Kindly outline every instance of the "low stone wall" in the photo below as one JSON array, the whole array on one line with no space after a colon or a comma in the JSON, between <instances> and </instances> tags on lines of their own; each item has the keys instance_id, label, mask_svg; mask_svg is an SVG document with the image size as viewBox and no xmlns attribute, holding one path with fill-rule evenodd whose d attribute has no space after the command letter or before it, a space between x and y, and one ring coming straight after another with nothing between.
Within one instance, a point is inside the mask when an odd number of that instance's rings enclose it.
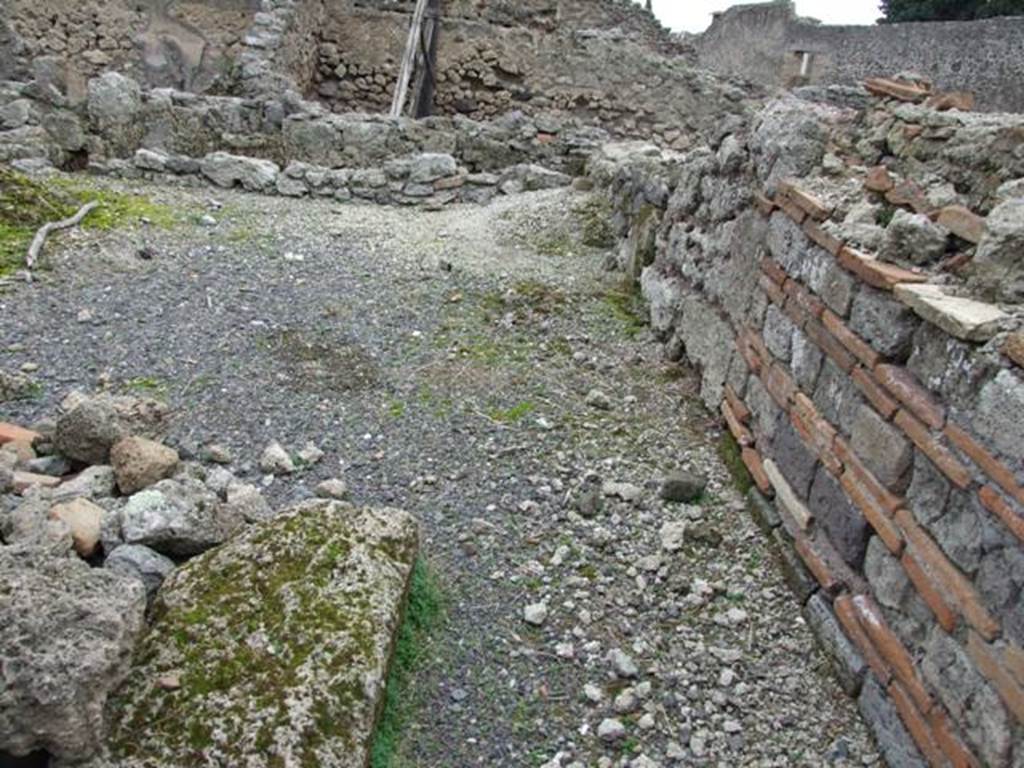
<instances>
[{"instance_id":1,"label":"low stone wall","mask_svg":"<svg viewBox=\"0 0 1024 768\"><path fill-rule=\"evenodd\" d=\"M608 193L623 241L617 264L641 283L654 331L665 341L668 358L684 357L701 368L701 397L722 416L754 481L750 508L776 545L785 572L810 624L833 660L838 679L858 704L890 766L1016 766L1024 756L1024 412L1024 340L1021 305L983 303L954 288L963 278L952 268L894 263L852 246L838 223L847 223L845 197L862 196L867 167L860 166L858 146L873 163L883 153L862 136L898 108L893 101L868 111L788 98L769 105L754 122L702 149L678 156L642 146L610 148L593 158L588 170L596 185ZM999 163L998 128L947 130L943 144L971 135L976 149ZM984 179L948 162L940 166L958 176L965 199L982 188ZM998 235L996 205L979 237L982 251ZM884 161L896 170L914 150L901 147ZM960 226L949 242L966 248L968 232ZM906 207L908 180L899 194L882 193ZM1004 130L1019 130L1023 123L1005 118Z\"/></svg>"},{"instance_id":2,"label":"low stone wall","mask_svg":"<svg viewBox=\"0 0 1024 768\"><path fill-rule=\"evenodd\" d=\"M736 6L717 15L711 27L694 41L700 64L719 73L737 75L768 86L828 83L850 84L865 78L908 69L930 75L942 89L972 91L977 95L981 109L997 111L1024 111L1024 62L1020 54L1020 42L1024 35L1024 17L1002 18L968 22L937 22L888 24L872 26L827 26L798 18L791 2L775 2Z\"/></svg>"},{"instance_id":3,"label":"low stone wall","mask_svg":"<svg viewBox=\"0 0 1024 768\"><path fill-rule=\"evenodd\" d=\"M541 166L554 174L581 174L587 156L609 137L602 131L581 126L573 121L547 120L542 127L522 114L510 114L497 121L481 123L463 118L395 119L366 114L328 115L320 105L286 97L283 101L204 96L165 89L144 91L133 81L113 72L90 81L86 103L73 108L58 94L34 82L0 86L0 161L15 162L26 168L52 165L67 169L132 167L116 161L135 157L138 150L148 150L152 156L172 157L172 171L191 167L210 154L223 153L254 161L267 161L279 167L316 167L326 171L382 171L393 159L430 153L450 155L465 175L499 173L499 179L512 166Z\"/></svg>"}]
</instances>

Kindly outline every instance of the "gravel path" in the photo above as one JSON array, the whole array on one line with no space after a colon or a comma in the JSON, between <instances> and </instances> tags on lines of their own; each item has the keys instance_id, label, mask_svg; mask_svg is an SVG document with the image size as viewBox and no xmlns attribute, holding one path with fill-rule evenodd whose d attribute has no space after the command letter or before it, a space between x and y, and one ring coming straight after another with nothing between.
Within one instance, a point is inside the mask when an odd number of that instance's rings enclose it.
<instances>
[{"instance_id":1,"label":"gravel path","mask_svg":"<svg viewBox=\"0 0 1024 768\"><path fill-rule=\"evenodd\" d=\"M49 414L73 387L145 390L164 395L175 410L174 441L188 449L213 441L232 447L238 472L257 481L256 458L271 439L297 450L311 440L328 453L319 464L266 490L276 504L306 497L320 479L343 474L355 502L403 505L423 522L425 553L444 585L449 602L447 623L415 683L419 704L402 746L401 765L430 767L582 765L661 765L768 766L873 765L879 761L852 704L841 694L716 450L719 428L695 400L693 372L661 361L659 348L628 314L617 276L602 271L603 253L576 242L578 193L554 191L501 199L487 208L459 207L436 213L131 185L183 213L184 223L169 231L77 232L65 237L43 282L0 294L0 368L37 364L42 391L36 400L6 406L4 416L29 422ZM661 476L679 467L701 471L711 479L699 505L667 504L657 495ZM671 521L689 521L691 535L675 553L662 550L660 530ZM612 742L597 736L601 722L615 717L625 732ZM602 496L602 509L590 518L577 514L578 501ZM524 622L524 608L543 606L547 615L539 626ZM629 500L587 492L612 481ZM594 389L606 396L608 409L593 407Z\"/></svg>"}]
</instances>

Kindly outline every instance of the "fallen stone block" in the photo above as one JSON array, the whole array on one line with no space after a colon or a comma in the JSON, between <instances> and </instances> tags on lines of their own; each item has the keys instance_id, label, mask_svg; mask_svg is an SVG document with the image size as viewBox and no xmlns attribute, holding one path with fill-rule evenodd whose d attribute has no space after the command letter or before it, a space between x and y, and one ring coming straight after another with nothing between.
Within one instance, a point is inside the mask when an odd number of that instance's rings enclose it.
<instances>
[{"instance_id":1,"label":"fallen stone block","mask_svg":"<svg viewBox=\"0 0 1024 768\"><path fill-rule=\"evenodd\" d=\"M276 765L317 765L335 768L365 768L384 689L393 644L417 552L417 527L411 515L396 509L356 508L340 502L319 500L298 505L179 568L163 583L153 608L155 620L136 657L139 661L108 706L110 763L125 767L151 765L178 768L195 765L197 751L211 764L269 768Z\"/></svg>"}]
</instances>

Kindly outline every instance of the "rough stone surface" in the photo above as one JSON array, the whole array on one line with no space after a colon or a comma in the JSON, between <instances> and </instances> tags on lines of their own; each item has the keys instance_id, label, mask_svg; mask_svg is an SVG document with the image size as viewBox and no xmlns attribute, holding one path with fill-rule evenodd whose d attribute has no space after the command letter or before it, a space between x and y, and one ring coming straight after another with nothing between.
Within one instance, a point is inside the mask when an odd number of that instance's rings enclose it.
<instances>
[{"instance_id":1,"label":"rough stone surface","mask_svg":"<svg viewBox=\"0 0 1024 768\"><path fill-rule=\"evenodd\" d=\"M873 674L868 674L858 699L858 707L863 717L874 734L880 750L891 768L927 768L927 764L903 725L898 713Z\"/></svg>"},{"instance_id":2,"label":"rough stone surface","mask_svg":"<svg viewBox=\"0 0 1024 768\"><path fill-rule=\"evenodd\" d=\"M193 556L223 542L245 522L238 510L219 503L216 497L197 481L188 479L180 480L167 479L132 496L121 510L122 529L125 542L131 544L142 544L168 556Z\"/></svg>"},{"instance_id":3,"label":"rough stone surface","mask_svg":"<svg viewBox=\"0 0 1024 768\"><path fill-rule=\"evenodd\" d=\"M1016 197L1005 201L993 209L986 220L987 230L978 247L972 266L974 280L999 298L1010 301L1024 301L1024 265L1020 257L1024 244L1024 197Z\"/></svg>"},{"instance_id":4,"label":"rough stone surface","mask_svg":"<svg viewBox=\"0 0 1024 768\"><path fill-rule=\"evenodd\" d=\"M143 628L145 592L141 585L118 574L92 568L76 558L55 558L39 550L0 546L0 655L4 685L0 689L0 750L19 755L43 749L60 758L74 761L91 755L99 748L98 739L103 732L103 709L107 698L127 674L134 641Z\"/></svg>"},{"instance_id":5,"label":"rough stone surface","mask_svg":"<svg viewBox=\"0 0 1024 768\"><path fill-rule=\"evenodd\" d=\"M166 581L154 607L155 622L141 645L138 664L109 706L111 756L125 766L158 764L169 768L191 766L198 748L214 763L260 767L291 763L340 768L362 768L367 762L371 737L383 690L392 643L417 551L417 525L407 513L393 509L357 509L337 501L312 501L287 510L270 523L252 527L226 545L189 562ZM174 674L181 686L171 696L159 688L159 679ZM223 631L232 627L249 627L249 633Z\"/></svg>"},{"instance_id":6,"label":"rough stone surface","mask_svg":"<svg viewBox=\"0 0 1024 768\"><path fill-rule=\"evenodd\" d=\"M105 568L131 577L141 582L145 587L148 601L152 601L162 583L176 567L173 560L143 545L131 544L124 544L115 548L104 561Z\"/></svg>"},{"instance_id":7,"label":"rough stone surface","mask_svg":"<svg viewBox=\"0 0 1024 768\"><path fill-rule=\"evenodd\" d=\"M855 697L859 692L867 666L857 649L847 637L826 599L819 593L810 597L806 607L808 621L816 637L832 661L834 669L847 695Z\"/></svg>"},{"instance_id":8,"label":"rough stone surface","mask_svg":"<svg viewBox=\"0 0 1024 768\"><path fill-rule=\"evenodd\" d=\"M857 410L851 433L850 444L857 456L862 459L869 470L887 487L896 492L904 491L909 482L909 472L913 459L913 449L911 443L897 427L884 419L871 406L861 405Z\"/></svg>"},{"instance_id":9,"label":"rough stone surface","mask_svg":"<svg viewBox=\"0 0 1024 768\"><path fill-rule=\"evenodd\" d=\"M158 442L140 437L128 437L120 440L112 446L110 453L110 461L115 473L120 491L124 494L129 495L146 488L172 475L177 467L179 460L178 452Z\"/></svg>"},{"instance_id":10,"label":"rough stone surface","mask_svg":"<svg viewBox=\"0 0 1024 768\"><path fill-rule=\"evenodd\" d=\"M215 152L204 157L200 164L201 173L216 185L227 189L238 184L248 191L264 191L270 189L275 183L280 170L279 166L270 161L229 154L225 152Z\"/></svg>"},{"instance_id":11,"label":"rough stone surface","mask_svg":"<svg viewBox=\"0 0 1024 768\"><path fill-rule=\"evenodd\" d=\"M964 340L981 342L989 340L997 333L1001 325L1009 320L1009 316L996 306L968 298L953 295L938 285L923 284L917 285L906 284L896 286L895 295L924 319L934 324L952 336Z\"/></svg>"},{"instance_id":12,"label":"rough stone surface","mask_svg":"<svg viewBox=\"0 0 1024 768\"><path fill-rule=\"evenodd\" d=\"M809 505L822 528L827 532L829 539L846 562L855 568L859 568L863 561L870 530L861 512L853 506L836 481L823 466L819 468L810 492Z\"/></svg>"},{"instance_id":13,"label":"rough stone surface","mask_svg":"<svg viewBox=\"0 0 1024 768\"><path fill-rule=\"evenodd\" d=\"M883 355L898 360L904 359L909 353L913 334L916 329L918 321L910 309L884 292L864 286L854 300L851 309L850 328L861 336Z\"/></svg>"},{"instance_id":14,"label":"rough stone surface","mask_svg":"<svg viewBox=\"0 0 1024 768\"><path fill-rule=\"evenodd\" d=\"M168 412L166 405L150 399L101 394L89 396L76 392L68 396L61 404L63 412L56 421L55 446L58 452L67 457L90 464L106 464L112 445L124 436L133 435L150 438L158 437L166 427Z\"/></svg>"},{"instance_id":15,"label":"rough stone surface","mask_svg":"<svg viewBox=\"0 0 1024 768\"><path fill-rule=\"evenodd\" d=\"M902 209L897 209L886 229L879 256L886 260L899 262L904 261L919 265L933 262L944 254L948 236L948 230L932 221L924 214L914 214Z\"/></svg>"}]
</instances>

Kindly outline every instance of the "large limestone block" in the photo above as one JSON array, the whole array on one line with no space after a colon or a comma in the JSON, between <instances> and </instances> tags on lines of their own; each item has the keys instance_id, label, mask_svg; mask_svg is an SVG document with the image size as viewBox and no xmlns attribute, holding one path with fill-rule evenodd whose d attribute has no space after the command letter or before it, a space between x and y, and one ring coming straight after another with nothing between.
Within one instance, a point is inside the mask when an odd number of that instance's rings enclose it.
<instances>
[{"instance_id":1,"label":"large limestone block","mask_svg":"<svg viewBox=\"0 0 1024 768\"><path fill-rule=\"evenodd\" d=\"M0 547L0 750L21 756L35 750L46 750L57 757L72 760L86 758L98 748L103 728L103 708L109 694L117 687L129 669L132 648L143 627L146 599L143 584L110 571L92 568L77 558L55 557L41 549L26 547Z\"/></svg>"},{"instance_id":2,"label":"large limestone block","mask_svg":"<svg viewBox=\"0 0 1024 768\"><path fill-rule=\"evenodd\" d=\"M239 183L246 191L265 191L274 186L280 169L275 163L267 160L234 155L224 152L215 152L203 157L200 166L201 173L216 185L229 189Z\"/></svg>"},{"instance_id":3,"label":"large limestone block","mask_svg":"<svg viewBox=\"0 0 1024 768\"><path fill-rule=\"evenodd\" d=\"M154 622L137 655L137 664L108 707L111 724L109 761L121 768L182 768L200 765L261 767L315 765L324 768L365 768L392 647L417 550L417 527L408 513L392 509L358 509L342 502L318 500L287 509L272 521L249 528L228 543L188 562L163 583L153 609Z\"/></svg>"}]
</instances>

